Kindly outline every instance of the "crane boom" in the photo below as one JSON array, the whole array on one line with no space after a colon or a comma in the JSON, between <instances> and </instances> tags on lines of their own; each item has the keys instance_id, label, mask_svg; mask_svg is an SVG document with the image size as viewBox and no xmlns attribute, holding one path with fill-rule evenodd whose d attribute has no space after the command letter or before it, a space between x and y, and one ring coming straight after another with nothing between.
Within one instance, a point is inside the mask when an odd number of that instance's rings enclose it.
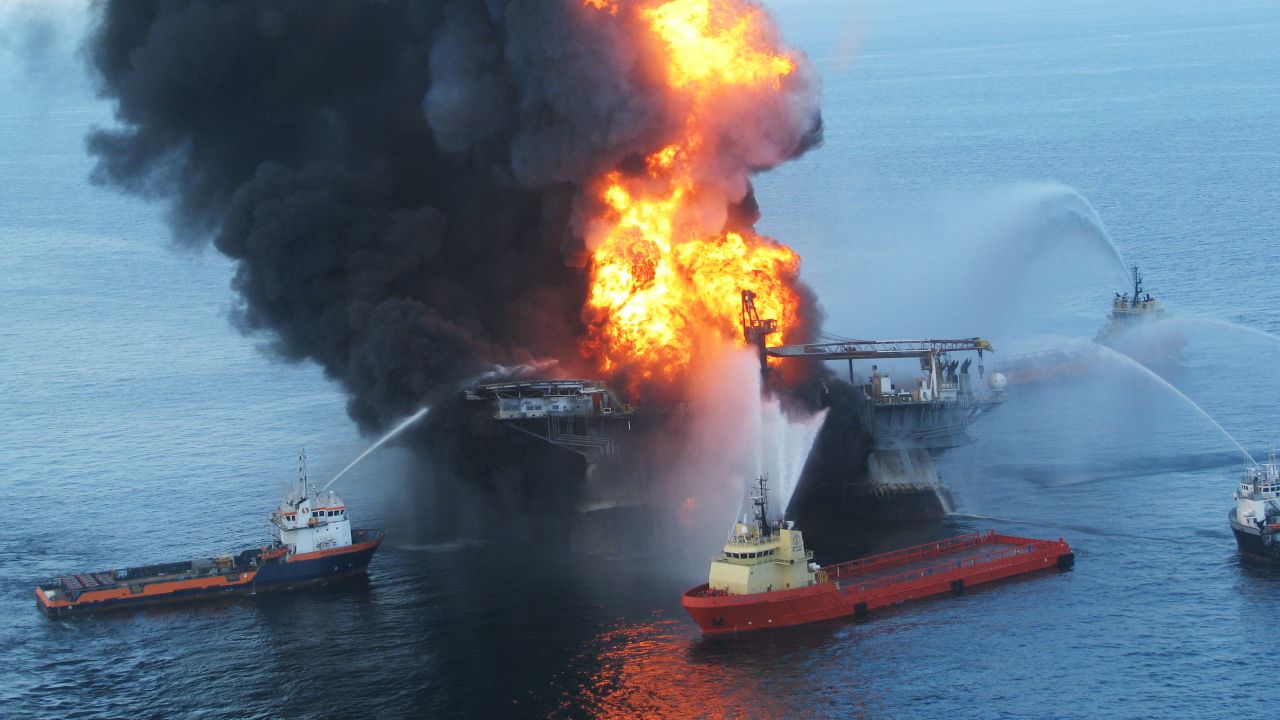
<instances>
[{"instance_id":1,"label":"crane boom","mask_svg":"<svg viewBox=\"0 0 1280 720\"><path fill-rule=\"evenodd\" d=\"M741 318L744 341L749 345L757 349L762 375L767 376L768 370L766 358L766 350L767 336L778 332L778 325L775 319L760 319L754 303L755 293L744 288L741 292L742 305Z\"/></svg>"},{"instance_id":2,"label":"crane boom","mask_svg":"<svg viewBox=\"0 0 1280 720\"><path fill-rule=\"evenodd\" d=\"M994 352L993 345L979 337L939 340L850 340L833 343L767 346L767 336L779 332L777 320L760 318L754 303L755 293L746 289L741 289L742 306L741 319L744 341L758 351L762 375L769 377L768 358L801 358L820 361L845 360L849 362L850 382L853 380L853 360L865 359L878 360L898 358L921 358L922 367L929 369L932 387L936 387L940 368L945 369L946 363L942 357L945 353L977 351L979 374L983 373L982 358L984 351ZM969 365L965 362L965 373Z\"/></svg>"},{"instance_id":3,"label":"crane boom","mask_svg":"<svg viewBox=\"0 0 1280 720\"><path fill-rule=\"evenodd\" d=\"M768 357L789 358L805 358L816 360L882 359L917 357L926 357L932 354L950 352L975 351L980 354L985 351L995 352L990 343L978 337L963 339L937 340L855 340L831 343L766 347L765 352Z\"/></svg>"}]
</instances>

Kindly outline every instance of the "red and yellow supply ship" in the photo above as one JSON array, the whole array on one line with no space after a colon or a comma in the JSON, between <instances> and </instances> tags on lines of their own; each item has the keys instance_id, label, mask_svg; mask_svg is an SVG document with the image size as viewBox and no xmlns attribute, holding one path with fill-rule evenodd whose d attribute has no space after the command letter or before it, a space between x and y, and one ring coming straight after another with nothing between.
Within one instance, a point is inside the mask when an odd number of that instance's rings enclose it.
<instances>
[{"instance_id":1,"label":"red and yellow supply ship","mask_svg":"<svg viewBox=\"0 0 1280 720\"><path fill-rule=\"evenodd\" d=\"M153 565L68 575L38 585L35 590L37 606L51 618L111 609L294 588L363 573L385 536L382 530L352 529L345 504L333 491L308 489L305 467L305 456L301 456L299 479L270 517L275 537L271 544L244 550L238 554Z\"/></svg>"},{"instance_id":2,"label":"red and yellow supply ship","mask_svg":"<svg viewBox=\"0 0 1280 720\"><path fill-rule=\"evenodd\" d=\"M1068 570L1074 566L1074 555L1065 540L1050 541L1002 535L991 530L969 534L826 567L817 566L793 523L767 523L767 495L765 478L759 479L759 493L752 497L756 510L754 523L737 522L721 556L712 561L708 582L684 592L682 605L707 636L795 625L848 616L864 619L877 608L946 593L961 594L967 587L1049 568Z\"/></svg>"}]
</instances>

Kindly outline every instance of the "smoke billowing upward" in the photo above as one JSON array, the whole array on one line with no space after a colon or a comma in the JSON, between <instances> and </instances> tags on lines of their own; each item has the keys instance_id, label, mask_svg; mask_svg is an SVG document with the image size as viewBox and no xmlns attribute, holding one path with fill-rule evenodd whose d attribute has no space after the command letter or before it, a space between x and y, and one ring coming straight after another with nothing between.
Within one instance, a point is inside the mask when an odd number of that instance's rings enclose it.
<instances>
[{"instance_id":1,"label":"smoke billowing upward","mask_svg":"<svg viewBox=\"0 0 1280 720\"><path fill-rule=\"evenodd\" d=\"M87 49L101 95L115 103L118 127L96 130L88 139L97 181L168 203L175 235L185 244L209 243L236 261L237 321L248 331L266 331L284 357L315 360L350 392L349 413L365 428L386 424L492 366L556 359L564 372L592 372L602 367L587 349L588 218L599 214L598 180L612 173L628 174L678 137L691 114L689 97L672 92L663 62L667 49L640 30L652 1L628 7L596 2L378 2L293 0L226 2L108 2L100 3ZM706 124L712 153L694 167L719 209L718 229L750 226L756 211L747 175L798 154L820 141L815 80L802 55L789 55L799 66L771 96L725 94L736 120ZM790 279L808 305L799 314L813 319L812 293Z\"/></svg>"}]
</instances>

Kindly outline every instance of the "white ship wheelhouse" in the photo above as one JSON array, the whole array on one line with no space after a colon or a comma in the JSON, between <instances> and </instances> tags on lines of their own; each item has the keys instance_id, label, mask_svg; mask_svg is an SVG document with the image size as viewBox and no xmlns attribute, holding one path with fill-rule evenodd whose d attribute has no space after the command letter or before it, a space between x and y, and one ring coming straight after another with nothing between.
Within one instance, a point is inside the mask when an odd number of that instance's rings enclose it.
<instances>
[{"instance_id":1,"label":"white ship wheelhouse","mask_svg":"<svg viewBox=\"0 0 1280 720\"><path fill-rule=\"evenodd\" d=\"M1237 502L1235 521L1243 525L1251 525L1260 528L1266 525L1280 524L1280 469L1276 464L1274 447L1270 453L1268 462L1263 465L1250 465L1245 468L1239 487L1234 494Z\"/></svg>"},{"instance_id":2,"label":"white ship wheelhouse","mask_svg":"<svg viewBox=\"0 0 1280 720\"><path fill-rule=\"evenodd\" d=\"M336 493L325 489L319 490L308 486L304 452L300 456L299 480L292 484L278 507L270 516L276 534L277 544L288 549L290 556L350 546L352 542L352 533L346 505Z\"/></svg>"}]
</instances>

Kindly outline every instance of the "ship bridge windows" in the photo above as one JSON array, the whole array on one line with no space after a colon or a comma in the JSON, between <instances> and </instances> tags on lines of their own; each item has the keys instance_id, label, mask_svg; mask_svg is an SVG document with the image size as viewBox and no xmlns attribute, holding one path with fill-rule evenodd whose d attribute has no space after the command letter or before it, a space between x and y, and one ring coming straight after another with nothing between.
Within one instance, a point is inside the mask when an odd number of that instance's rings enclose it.
<instances>
[{"instance_id":1,"label":"ship bridge windows","mask_svg":"<svg viewBox=\"0 0 1280 720\"><path fill-rule=\"evenodd\" d=\"M738 559L755 559L762 558L774 555L776 553L776 549L772 549L753 552L726 552L726 555L731 558Z\"/></svg>"}]
</instances>

